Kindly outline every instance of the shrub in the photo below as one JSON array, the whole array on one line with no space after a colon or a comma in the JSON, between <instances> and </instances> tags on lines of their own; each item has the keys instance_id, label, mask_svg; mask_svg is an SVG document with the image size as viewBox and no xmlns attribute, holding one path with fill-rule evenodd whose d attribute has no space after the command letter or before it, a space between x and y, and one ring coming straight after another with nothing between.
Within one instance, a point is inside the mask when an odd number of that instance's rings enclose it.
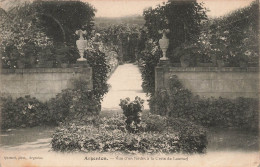
<instances>
[{"instance_id":1,"label":"shrub","mask_svg":"<svg viewBox=\"0 0 260 167\"><path fill-rule=\"evenodd\" d=\"M154 96L152 96L149 103L151 112L156 114L165 115L176 118L184 118L195 122L204 126L211 127L217 127L215 126L224 127L229 127L250 128L257 129L258 121L256 118L258 118L258 99L246 98L241 97L233 100L220 97L218 98L201 98L198 96L194 96L189 90L184 88L180 81L178 80L177 76L173 76L170 80L169 85L169 90L163 92L157 91Z\"/></svg>"},{"instance_id":2,"label":"shrub","mask_svg":"<svg viewBox=\"0 0 260 167\"><path fill-rule=\"evenodd\" d=\"M143 106L144 100L137 96L134 101L130 101L130 97L122 100L121 98L120 101L119 107L120 105L123 110L123 113L126 117L126 129L130 132L136 132L140 130L141 124L141 113L143 109Z\"/></svg>"},{"instance_id":3,"label":"shrub","mask_svg":"<svg viewBox=\"0 0 260 167\"><path fill-rule=\"evenodd\" d=\"M143 83L142 81L142 87L144 91L144 92L148 93L153 94L155 89L155 68L159 62L160 57L162 54L157 44L151 40L146 43L146 47L144 51L141 52L141 58L142 64L140 69Z\"/></svg>"},{"instance_id":4,"label":"shrub","mask_svg":"<svg viewBox=\"0 0 260 167\"><path fill-rule=\"evenodd\" d=\"M165 131L170 132L174 132L178 135L179 139L181 145L179 146L181 147L183 152L197 152L202 153L206 148L207 142L206 133L204 128L195 124L192 122L185 119L168 117L157 115L151 114L149 114L143 117L143 121L145 125L145 131L150 132L160 132Z\"/></svg>"},{"instance_id":5,"label":"shrub","mask_svg":"<svg viewBox=\"0 0 260 167\"><path fill-rule=\"evenodd\" d=\"M50 123L51 121L50 113L46 104L43 103L34 98L32 98L29 96L24 96L26 97L21 97L14 100L11 98L1 98L2 102L1 115L2 118L1 123L1 128L4 129L19 127L25 127L29 126L30 127L47 123Z\"/></svg>"},{"instance_id":6,"label":"shrub","mask_svg":"<svg viewBox=\"0 0 260 167\"><path fill-rule=\"evenodd\" d=\"M79 56L78 50L75 46L67 44L61 43L56 43L56 44L53 50L53 59L55 59L57 65L60 66L60 64L64 63L69 64L75 64L77 59Z\"/></svg>"},{"instance_id":7,"label":"shrub","mask_svg":"<svg viewBox=\"0 0 260 167\"><path fill-rule=\"evenodd\" d=\"M109 50L111 49L106 49L105 51L106 59L106 63L109 67L110 69L107 75L108 77L109 78L113 73L115 71L119 64L118 59L118 54L116 52Z\"/></svg>"},{"instance_id":8,"label":"shrub","mask_svg":"<svg viewBox=\"0 0 260 167\"><path fill-rule=\"evenodd\" d=\"M101 108L99 99L96 98L93 90L89 90L87 81L82 79L78 79L80 80L75 80L73 84L75 88L71 89L66 89L61 92L62 93L57 94L55 98L51 99L49 103L49 108L53 116L54 121L59 122L65 120L63 119L68 119L72 120L76 118L83 121L87 121L88 117L93 116L97 116L99 113Z\"/></svg>"},{"instance_id":9,"label":"shrub","mask_svg":"<svg viewBox=\"0 0 260 167\"><path fill-rule=\"evenodd\" d=\"M198 134L198 127L190 124L185 123L185 121L181 121L171 120L173 125L178 125L179 128L175 128L181 131L175 131L171 128L165 129L161 131L146 130L140 131L137 133L128 133L123 126L125 126L125 117L118 115L110 118L104 118L99 120L99 124L93 125L94 124L85 125L81 125L71 124L64 126L59 127L54 134L51 142L53 150L58 151L72 151L95 152L113 152L136 153L174 153L178 152L193 153L201 153L205 150L207 143L205 131L200 130L203 132ZM187 130L182 134L182 128L186 129L190 129L190 131ZM151 118L156 118L161 116L151 116ZM151 120L150 122L155 122L155 120ZM188 125L191 127L182 127ZM166 120L166 117L161 119Z\"/></svg>"},{"instance_id":10,"label":"shrub","mask_svg":"<svg viewBox=\"0 0 260 167\"><path fill-rule=\"evenodd\" d=\"M96 120L96 121L95 125L103 128L107 130L113 130L117 129L125 132L126 130L126 117L124 115L120 114L115 114L117 115L113 115L113 117L106 118L106 117L101 118Z\"/></svg>"},{"instance_id":11,"label":"shrub","mask_svg":"<svg viewBox=\"0 0 260 167\"><path fill-rule=\"evenodd\" d=\"M143 121L145 124L145 131L154 131L158 132L163 131L167 129L167 118L162 116L148 113L148 114L143 116L142 119L143 117Z\"/></svg>"},{"instance_id":12,"label":"shrub","mask_svg":"<svg viewBox=\"0 0 260 167\"><path fill-rule=\"evenodd\" d=\"M106 57L104 53L99 50L100 49L95 50L91 49L93 50L87 50L85 53L86 58L87 56L87 61L90 66L92 67L92 72L93 72L92 76L93 80L93 91L95 98L101 102L101 100L103 99L104 93L105 95L108 91L109 85L107 84L107 80L108 76L107 75L110 70L109 64L108 66L106 63Z\"/></svg>"},{"instance_id":13,"label":"shrub","mask_svg":"<svg viewBox=\"0 0 260 167\"><path fill-rule=\"evenodd\" d=\"M96 97L93 90L88 90L88 84L86 80L79 79L74 81L72 89L64 89L61 93L57 94L55 98L50 99L47 103L43 103L39 101L35 98L31 98L30 96L21 97L14 100L11 98L2 98L2 102L3 104L1 109L2 113L2 129L18 127L22 127L35 126L43 124L51 124L49 123L58 124L59 122L66 121L76 119L83 122L87 122L94 117L98 115L101 109L100 102Z\"/></svg>"}]
</instances>

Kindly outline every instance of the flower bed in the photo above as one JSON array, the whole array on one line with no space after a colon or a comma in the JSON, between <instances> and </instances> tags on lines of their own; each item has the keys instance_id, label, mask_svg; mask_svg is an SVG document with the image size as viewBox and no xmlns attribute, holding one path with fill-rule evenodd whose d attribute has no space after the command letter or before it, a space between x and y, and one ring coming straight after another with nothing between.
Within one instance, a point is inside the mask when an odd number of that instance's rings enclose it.
<instances>
[{"instance_id":1,"label":"flower bed","mask_svg":"<svg viewBox=\"0 0 260 167\"><path fill-rule=\"evenodd\" d=\"M142 124L142 130L137 133L129 133L126 129L125 117L122 115L117 115L110 118L97 119L88 124L82 125L71 123L59 127L54 134L51 142L53 150L58 151L72 151L95 152L111 152L134 153L174 153L178 152L189 153L204 153L207 143L205 131L201 128L191 123L188 125L186 121L170 120L160 116L149 115ZM152 126L164 126L167 128L161 129L153 129ZM162 124L158 125L154 124L159 119ZM176 125L172 128L170 128L171 125ZM169 124L170 121L173 124Z\"/></svg>"}]
</instances>

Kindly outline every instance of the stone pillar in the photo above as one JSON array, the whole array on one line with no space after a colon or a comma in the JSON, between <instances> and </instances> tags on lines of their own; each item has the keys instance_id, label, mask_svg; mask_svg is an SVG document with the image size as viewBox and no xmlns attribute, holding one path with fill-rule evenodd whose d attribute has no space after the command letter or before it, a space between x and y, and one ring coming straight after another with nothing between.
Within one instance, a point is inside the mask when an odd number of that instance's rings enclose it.
<instances>
[{"instance_id":1,"label":"stone pillar","mask_svg":"<svg viewBox=\"0 0 260 167\"><path fill-rule=\"evenodd\" d=\"M163 53L163 57L161 57L157 66L155 69L155 91L162 90L166 89L165 82L165 73L169 67L170 65L168 58L166 55L167 50L169 45L169 40L166 36L167 33L169 33L169 30L165 30L165 29L163 30L158 32L163 34L162 38L159 40L159 44L161 49Z\"/></svg>"}]
</instances>

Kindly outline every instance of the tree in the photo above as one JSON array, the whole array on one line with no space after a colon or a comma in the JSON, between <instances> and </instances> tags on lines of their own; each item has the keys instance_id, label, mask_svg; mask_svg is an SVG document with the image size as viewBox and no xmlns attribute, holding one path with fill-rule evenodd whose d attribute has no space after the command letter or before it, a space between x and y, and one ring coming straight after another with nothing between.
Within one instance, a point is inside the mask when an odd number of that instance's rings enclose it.
<instances>
[{"instance_id":1,"label":"tree","mask_svg":"<svg viewBox=\"0 0 260 167\"><path fill-rule=\"evenodd\" d=\"M181 2L177 1L170 1L162 6L158 6L154 9L150 8L145 10L143 14L145 18L145 25L148 30L148 37L156 41L158 41L161 37L158 31L164 29L169 29L170 33L167 35L170 40L168 54L167 54L171 61L176 61L176 58L174 56L174 49L181 45L185 42L196 42L199 38L201 27L203 21L207 20L206 9L204 8L202 3L193 2L185 1Z\"/></svg>"},{"instance_id":2,"label":"tree","mask_svg":"<svg viewBox=\"0 0 260 167\"><path fill-rule=\"evenodd\" d=\"M118 25L113 25L106 27L97 27L97 32L101 34L101 39L104 44L114 49L120 56L120 61L129 61L134 62L136 59L136 51L138 50L138 46L140 34L140 26L136 25L128 25L120 24Z\"/></svg>"},{"instance_id":3,"label":"tree","mask_svg":"<svg viewBox=\"0 0 260 167\"><path fill-rule=\"evenodd\" d=\"M44 27L45 33L55 41L60 42L74 43L77 37L74 35L76 30L79 29L87 30L89 34L94 26L93 22L93 18L96 10L90 4L78 1L34 1L30 6L30 12L28 12L28 15L33 15L38 16L41 21L40 26Z\"/></svg>"},{"instance_id":4,"label":"tree","mask_svg":"<svg viewBox=\"0 0 260 167\"><path fill-rule=\"evenodd\" d=\"M87 3L85 3L78 1L35 1L33 2L28 2L18 5L6 12L1 9L1 23L0 27L1 51L2 59L5 68L16 68L18 60L24 60L27 65L27 67L31 67L35 62L35 57L41 57L44 59L51 59L51 61L57 61L58 57L55 55L57 48L65 49L70 48L69 52L75 53L72 62L76 60L77 56L75 42L78 39L74 32L78 29L88 30L89 34L92 30L93 25L92 21L94 16L95 9ZM32 57L32 62L26 62L26 61ZM32 50L29 53L28 50Z\"/></svg>"},{"instance_id":5,"label":"tree","mask_svg":"<svg viewBox=\"0 0 260 167\"><path fill-rule=\"evenodd\" d=\"M240 60L249 61L256 63L258 62L259 53L258 48L258 42L259 36L258 32L259 16L259 5L257 1L254 1L247 7L239 9L225 16L215 19L211 20L209 25L208 32L210 40L211 48L211 54L222 55L222 59L224 58L229 64L229 66L238 66Z\"/></svg>"},{"instance_id":6,"label":"tree","mask_svg":"<svg viewBox=\"0 0 260 167\"><path fill-rule=\"evenodd\" d=\"M36 56L39 50L47 47L52 46L52 40L43 32L41 27L37 26L38 20L37 16L33 18L26 17L28 13L30 4L25 3L22 8L18 7L14 8L11 12L6 12L5 19L1 19L0 30L0 36L1 42L0 49L4 68L17 68L17 61L20 60L29 66L31 66L33 62L28 62L31 58Z\"/></svg>"}]
</instances>

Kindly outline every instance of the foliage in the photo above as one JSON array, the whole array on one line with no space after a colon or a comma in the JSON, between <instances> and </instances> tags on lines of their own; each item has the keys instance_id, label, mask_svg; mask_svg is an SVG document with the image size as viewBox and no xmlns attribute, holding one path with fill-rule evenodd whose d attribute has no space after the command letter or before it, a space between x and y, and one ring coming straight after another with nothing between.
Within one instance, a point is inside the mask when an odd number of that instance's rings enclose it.
<instances>
[{"instance_id":1,"label":"foliage","mask_svg":"<svg viewBox=\"0 0 260 167\"><path fill-rule=\"evenodd\" d=\"M25 64L25 68L30 68L37 64L41 65L41 67L47 66L47 61L51 61L55 62L56 68L61 63L75 63L77 57L79 57L75 44L76 36L74 33L76 29L85 29L90 33L93 26L92 20L94 16L95 9L87 3L76 1L35 1L31 3L26 3L21 6L18 6L6 13L8 17L3 18L0 28L1 40L1 50L3 66L5 68L17 68L20 62Z\"/></svg>"},{"instance_id":2,"label":"foliage","mask_svg":"<svg viewBox=\"0 0 260 167\"><path fill-rule=\"evenodd\" d=\"M93 90L95 98L96 99L97 99L100 103L103 98L104 94L106 94L108 91L109 86L108 88L107 80L108 76L107 75L111 69L110 68L108 64L106 64L106 55L98 49L87 49L89 50L85 51L85 56L87 57L87 61L88 63L92 68L93 87Z\"/></svg>"},{"instance_id":3,"label":"foliage","mask_svg":"<svg viewBox=\"0 0 260 167\"><path fill-rule=\"evenodd\" d=\"M121 114L116 114L111 117L106 117L100 118L96 120L94 125L97 126L98 126L107 130L122 130L120 131L126 132L126 121L125 121L126 119L125 115Z\"/></svg>"},{"instance_id":4,"label":"foliage","mask_svg":"<svg viewBox=\"0 0 260 167\"><path fill-rule=\"evenodd\" d=\"M55 49L53 51L53 56L57 64L67 63L68 64L75 64L77 59L78 57L79 59L79 55L78 50L75 46L71 45L68 45L61 43L57 44L56 43Z\"/></svg>"},{"instance_id":5,"label":"foliage","mask_svg":"<svg viewBox=\"0 0 260 167\"><path fill-rule=\"evenodd\" d=\"M156 41L158 41L161 37L158 31L164 29L169 29L170 31L168 37L170 41L169 46L167 57L168 57L173 61L177 59L173 57L175 48L179 46L185 42L194 42L198 40L200 34L201 26L203 21L207 20L206 11L202 3L192 2L183 2L169 1L162 6L158 5L155 9L150 8L144 11L143 13L145 20L145 25L148 30L148 37Z\"/></svg>"},{"instance_id":6,"label":"foliage","mask_svg":"<svg viewBox=\"0 0 260 167\"><path fill-rule=\"evenodd\" d=\"M170 130L167 123L167 117L166 117L159 115L147 113L142 116L142 121L143 121L145 125L143 129L145 130L143 131L152 132L157 132L166 131Z\"/></svg>"},{"instance_id":7,"label":"foliage","mask_svg":"<svg viewBox=\"0 0 260 167\"><path fill-rule=\"evenodd\" d=\"M83 79L78 79L73 82L73 88L69 88L61 91L63 92L57 94L55 98L50 99L47 103L43 103L39 101L35 98L31 98L30 96L21 97L14 100L11 98L3 98L2 101L3 104L1 109L2 113L2 129L20 127L35 126L43 124L57 124L61 122L76 119L82 122L88 121L99 114L100 110L101 110L100 101L94 94L94 90L89 90L87 81Z\"/></svg>"},{"instance_id":8,"label":"foliage","mask_svg":"<svg viewBox=\"0 0 260 167\"><path fill-rule=\"evenodd\" d=\"M6 14L9 16L2 20L1 19L0 34L1 42L0 49L2 56L3 68L17 68L17 61L20 60L28 67L30 67L36 63L34 62L28 62L33 58L35 58L37 54L46 48L51 47L53 44L51 39L47 37L43 30L38 26L39 22L37 17L34 18L26 17L29 4L24 4L24 10L15 9L11 11L19 11L18 13L13 15L9 13Z\"/></svg>"},{"instance_id":9,"label":"foliage","mask_svg":"<svg viewBox=\"0 0 260 167\"><path fill-rule=\"evenodd\" d=\"M154 96L152 96L149 103L152 114L153 113L164 115L175 118L184 118L205 126L210 127L231 127L248 128L257 129L258 121L258 100L249 98L238 98L234 100L224 98L220 97L218 99L214 98L201 98L198 96L194 96L189 90L184 88L182 84L178 79L177 76L173 76L170 80L169 87L170 85L169 91L160 92L156 92Z\"/></svg>"},{"instance_id":10,"label":"foliage","mask_svg":"<svg viewBox=\"0 0 260 167\"><path fill-rule=\"evenodd\" d=\"M86 30L90 33L92 29L93 25L93 19L95 10L90 4L78 1L34 1L30 6L30 10L33 11L28 14L30 15L34 15L38 16L41 22L40 26L44 28L44 32L56 42L65 42L69 43L74 44L76 39L75 31L78 29L82 29Z\"/></svg>"},{"instance_id":11,"label":"foliage","mask_svg":"<svg viewBox=\"0 0 260 167\"><path fill-rule=\"evenodd\" d=\"M192 43L184 42L181 46L177 47L174 52L174 59L177 60L189 62L190 66L197 66L197 62L200 58L201 61L207 55L203 54L201 44L200 46L198 42ZM209 59L208 61L210 61Z\"/></svg>"},{"instance_id":12,"label":"foliage","mask_svg":"<svg viewBox=\"0 0 260 167\"><path fill-rule=\"evenodd\" d=\"M151 8L145 10L143 14L146 22L145 24L145 28L141 30L141 36L140 41L146 44L138 49L142 50L141 54L141 60L142 64L141 68L142 76L143 83L142 84L143 90L147 93L154 94L155 86L155 68L158 63L160 58L162 55L158 42L161 37L159 30L165 29L169 29L170 33L168 34L169 42L169 46L167 52L167 56L171 62L179 62L181 55L186 54L190 54L194 61L198 55L200 48L197 43L200 33L202 22L207 19L206 15L206 11L203 7L203 5L196 2L181 2L170 1L165 4L161 7L160 5L153 9ZM196 62L191 60L190 62ZM186 46L184 50L184 46Z\"/></svg>"},{"instance_id":13,"label":"foliage","mask_svg":"<svg viewBox=\"0 0 260 167\"><path fill-rule=\"evenodd\" d=\"M32 98L29 96L24 96L26 97L21 97L14 100L11 98L3 98L1 99L2 103L1 114L1 128L4 129L19 127L31 127L37 125L45 124L47 123L51 123L52 118L51 120L50 114L51 115L46 104L43 103L34 98Z\"/></svg>"},{"instance_id":14,"label":"foliage","mask_svg":"<svg viewBox=\"0 0 260 167\"><path fill-rule=\"evenodd\" d=\"M109 77L111 76L114 71L115 71L119 64L118 58L118 54L116 52L112 51L109 49L108 48L105 52L106 58L106 64L109 66L110 70L107 75Z\"/></svg>"},{"instance_id":15,"label":"foliage","mask_svg":"<svg viewBox=\"0 0 260 167\"><path fill-rule=\"evenodd\" d=\"M107 74L108 78L117 67L119 63L119 56L115 49L113 45L104 44L102 41L103 34L95 33L93 38L89 40L88 39L89 50L94 51L94 50L98 50L104 53L105 55L106 64L109 66L109 72Z\"/></svg>"},{"instance_id":16,"label":"foliage","mask_svg":"<svg viewBox=\"0 0 260 167\"><path fill-rule=\"evenodd\" d=\"M129 132L133 132L135 133L139 131L141 126L141 113L143 109L143 106L144 100L137 96L136 96L134 101L130 101L130 98L120 99L120 102L119 107L120 105L123 110L123 113L126 117L126 128Z\"/></svg>"},{"instance_id":17,"label":"foliage","mask_svg":"<svg viewBox=\"0 0 260 167\"><path fill-rule=\"evenodd\" d=\"M203 42L206 53L212 55L216 55L217 59L221 59L227 62L229 66L239 66L239 61L247 62L258 63L259 52L258 49L258 37L259 39L258 30L258 26L259 6L258 2L254 1L248 6L237 10L225 16L219 18L213 19L204 25L205 29L201 35L201 42Z\"/></svg>"},{"instance_id":18,"label":"foliage","mask_svg":"<svg viewBox=\"0 0 260 167\"><path fill-rule=\"evenodd\" d=\"M141 72L142 80L143 80L142 85L143 90L147 93L153 94L155 89L155 68L157 65L159 61L161 55L161 51L154 41L150 40L146 43L146 48L145 50L141 52L141 62L142 64L140 68Z\"/></svg>"},{"instance_id":19,"label":"foliage","mask_svg":"<svg viewBox=\"0 0 260 167\"><path fill-rule=\"evenodd\" d=\"M65 120L66 119L72 120L74 119L78 119L84 121L89 117L98 115L100 111L100 99L97 99L95 95L93 90L89 90L87 81L83 79L77 79L79 80L74 80L73 87L72 89L66 89L64 90L60 93L56 95L56 97L51 99L48 104L50 112L53 113L53 121L60 122Z\"/></svg>"},{"instance_id":20,"label":"foliage","mask_svg":"<svg viewBox=\"0 0 260 167\"><path fill-rule=\"evenodd\" d=\"M167 52L167 56L171 62L179 62L181 54L190 54L192 66L197 66L196 62L212 62L215 66L216 60L224 60L227 66L240 66L241 62L249 63L257 67L259 57L258 44L258 37L259 39L258 28L259 4L255 1L251 3L251 5L237 10L225 16L213 19L208 19L206 15L207 10L203 8L203 4L195 2L178 2L170 1L162 6L158 6L154 9L150 8L144 11L144 15L146 23L148 39L150 38L157 41L162 37L157 30L170 29L170 33L168 35L170 42Z\"/></svg>"},{"instance_id":21,"label":"foliage","mask_svg":"<svg viewBox=\"0 0 260 167\"><path fill-rule=\"evenodd\" d=\"M57 128L53 136L51 144L52 144L52 149L56 151L72 151L95 152L119 152L135 154L138 153L146 153L150 154L157 153L174 153L178 152L191 153L203 153L205 150L207 144L205 132L201 128L201 133L198 133L198 126L184 127L183 123L186 121L177 122L173 123L173 124L190 130L191 133L186 132L182 134L182 132L178 131L169 131L165 130L161 131L154 131L150 129L149 131L143 131L136 133L129 133L124 129L125 123L125 117L119 115L109 118L104 118L96 125L91 124L85 125L68 124L68 125ZM146 122L156 122L154 120Z\"/></svg>"},{"instance_id":22,"label":"foliage","mask_svg":"<svg viewBox=\"0 0 260 167\"><path fill-rule=\"evenodd\" d=\"M120 63L127 61L134 62L136 61L137 52L138 48L140 33L140 26L134 25L128 25L120 24L118 25L111 25L107 27L98 27L97 26L96 31L101 34L101 40L104 44L104 45L108 46L118 53Z\"/></svg>"},{"instance_id":23,"label":"foliage","mask_svg":"<svg viewBox=\"0 0 260 167\"><path fill-rule=\"evenodd\" d=\"M152 114L148 113L150 114L144 116L143 119L144 124L145 122L145 131L152 132L154 131L159 132L166 131L171 132L173 131L178 134L179 140L182 143L180 147L182 148L184 152L199 152L199 153L203 152L206 147L207 143L206 133L204 128L193 123L185 119L168 117L157 115Z\"/></svg>"}]
</instances>

